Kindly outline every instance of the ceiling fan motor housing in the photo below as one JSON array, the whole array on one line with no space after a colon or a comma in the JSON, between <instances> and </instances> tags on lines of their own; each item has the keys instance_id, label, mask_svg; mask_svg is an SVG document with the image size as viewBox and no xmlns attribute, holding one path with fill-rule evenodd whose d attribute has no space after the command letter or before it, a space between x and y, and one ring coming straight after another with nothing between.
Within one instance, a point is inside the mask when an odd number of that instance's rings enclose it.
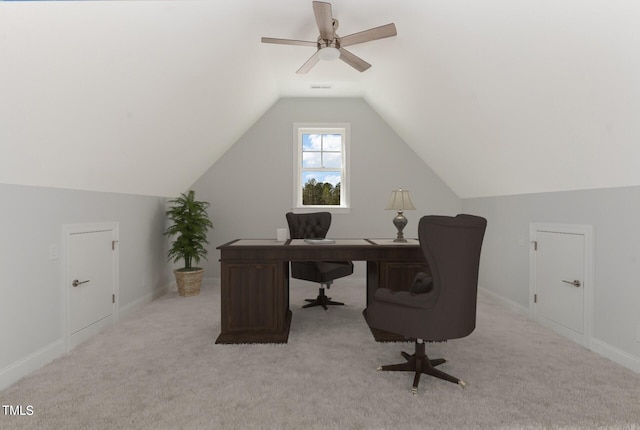
<instances>
[{"instance_id":1,"label":"ceiling fan motor housing","mask_svg":"<svg viewBox=\"0 0 640 430\"><path fill-rule=\"evenodd\" d=\"M333 48L340 49L340 42L338 38L336 37L335 39L331 40L318 38L318 49L328 48L329 47Z\"/></svg>"}]
</instances>

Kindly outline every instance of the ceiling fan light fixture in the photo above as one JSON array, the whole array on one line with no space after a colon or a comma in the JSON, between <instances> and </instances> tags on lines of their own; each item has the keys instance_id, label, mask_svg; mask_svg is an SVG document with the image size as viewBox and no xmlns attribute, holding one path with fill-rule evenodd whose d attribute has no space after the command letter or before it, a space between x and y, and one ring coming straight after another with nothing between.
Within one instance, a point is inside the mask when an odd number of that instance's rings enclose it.
<instances>
[{"instance_id":1,"label":"ceiling fan light fixture","mask_svg":"<svg viewBox=\"0 0 640 430\"><path fill-rule=\"evenodd\" d=\"M340 58L340 52L337 48L329 46L327 47L321 48L318 53L318 56L320 60L325 61L332 61L337 59Z\"/></svg>"}]
</instances>

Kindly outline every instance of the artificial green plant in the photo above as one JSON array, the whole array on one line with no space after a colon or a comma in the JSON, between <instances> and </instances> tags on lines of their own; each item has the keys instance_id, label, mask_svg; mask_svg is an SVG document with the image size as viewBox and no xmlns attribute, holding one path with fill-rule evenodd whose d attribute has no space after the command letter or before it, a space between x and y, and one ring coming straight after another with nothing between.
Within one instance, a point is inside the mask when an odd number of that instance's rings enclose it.
<instances>
[{"instance_id":1,"label":"artificial green plant","mask_svg":"<svg viewBox=\"0 0 640 430\"><path fill-rule=\"evenodd\" d=\"M207 239L207 230L214 227L208 217L207 209L210 203L195 200L195 192L191 189L187 194L183 193L179 197L169 201L170 207L166 212L167 218L172 222L164 234L171 238L175 237L168 252L168 259L174 262L184 260L184 266L180 271L188 271L199 270L192 265L198 264L202 258L206 259L207 251L205 246L209 243Z\"/></svg>"}]
</instances>

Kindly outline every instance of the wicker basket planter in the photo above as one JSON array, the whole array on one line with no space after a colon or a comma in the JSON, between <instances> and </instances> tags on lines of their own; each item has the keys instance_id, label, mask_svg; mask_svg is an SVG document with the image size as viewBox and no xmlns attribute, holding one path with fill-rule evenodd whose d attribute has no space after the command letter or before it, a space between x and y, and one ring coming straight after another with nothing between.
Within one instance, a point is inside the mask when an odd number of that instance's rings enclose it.
<instances>
[{"instance_id":1,"label":"wicker basket planter","mask_svg":"<svg viewBox=\"0 0 640 430\"><path fill-rule=\"evenodd\" d=\"M186 271L183 269L177 269L173 271L175 276L179 295L185 297L198 295L200 292L204 269L198 268L193 268L195 269Z\"/></svg>"}]
</instances>

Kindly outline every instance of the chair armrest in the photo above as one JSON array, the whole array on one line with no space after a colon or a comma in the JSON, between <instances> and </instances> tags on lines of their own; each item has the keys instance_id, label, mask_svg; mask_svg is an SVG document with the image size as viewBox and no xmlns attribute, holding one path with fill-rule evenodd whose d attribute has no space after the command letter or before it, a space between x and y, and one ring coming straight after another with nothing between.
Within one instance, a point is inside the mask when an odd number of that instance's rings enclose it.
<instances>
[{"instance_id":1,"label":"chair armrest","mask_svg":"<svg viewBox=\"0 0 640 430\"><path fill-rule=\"evenodd\" d=\"M438 295L437 293L433 288L430 292L421 294L415 294L408 291L394 291L384 288L378 288L374 295L374 301L378 301L407 307L423 309L428 309L434 306L437 301Z\"/></svg>"}]
</instances>

